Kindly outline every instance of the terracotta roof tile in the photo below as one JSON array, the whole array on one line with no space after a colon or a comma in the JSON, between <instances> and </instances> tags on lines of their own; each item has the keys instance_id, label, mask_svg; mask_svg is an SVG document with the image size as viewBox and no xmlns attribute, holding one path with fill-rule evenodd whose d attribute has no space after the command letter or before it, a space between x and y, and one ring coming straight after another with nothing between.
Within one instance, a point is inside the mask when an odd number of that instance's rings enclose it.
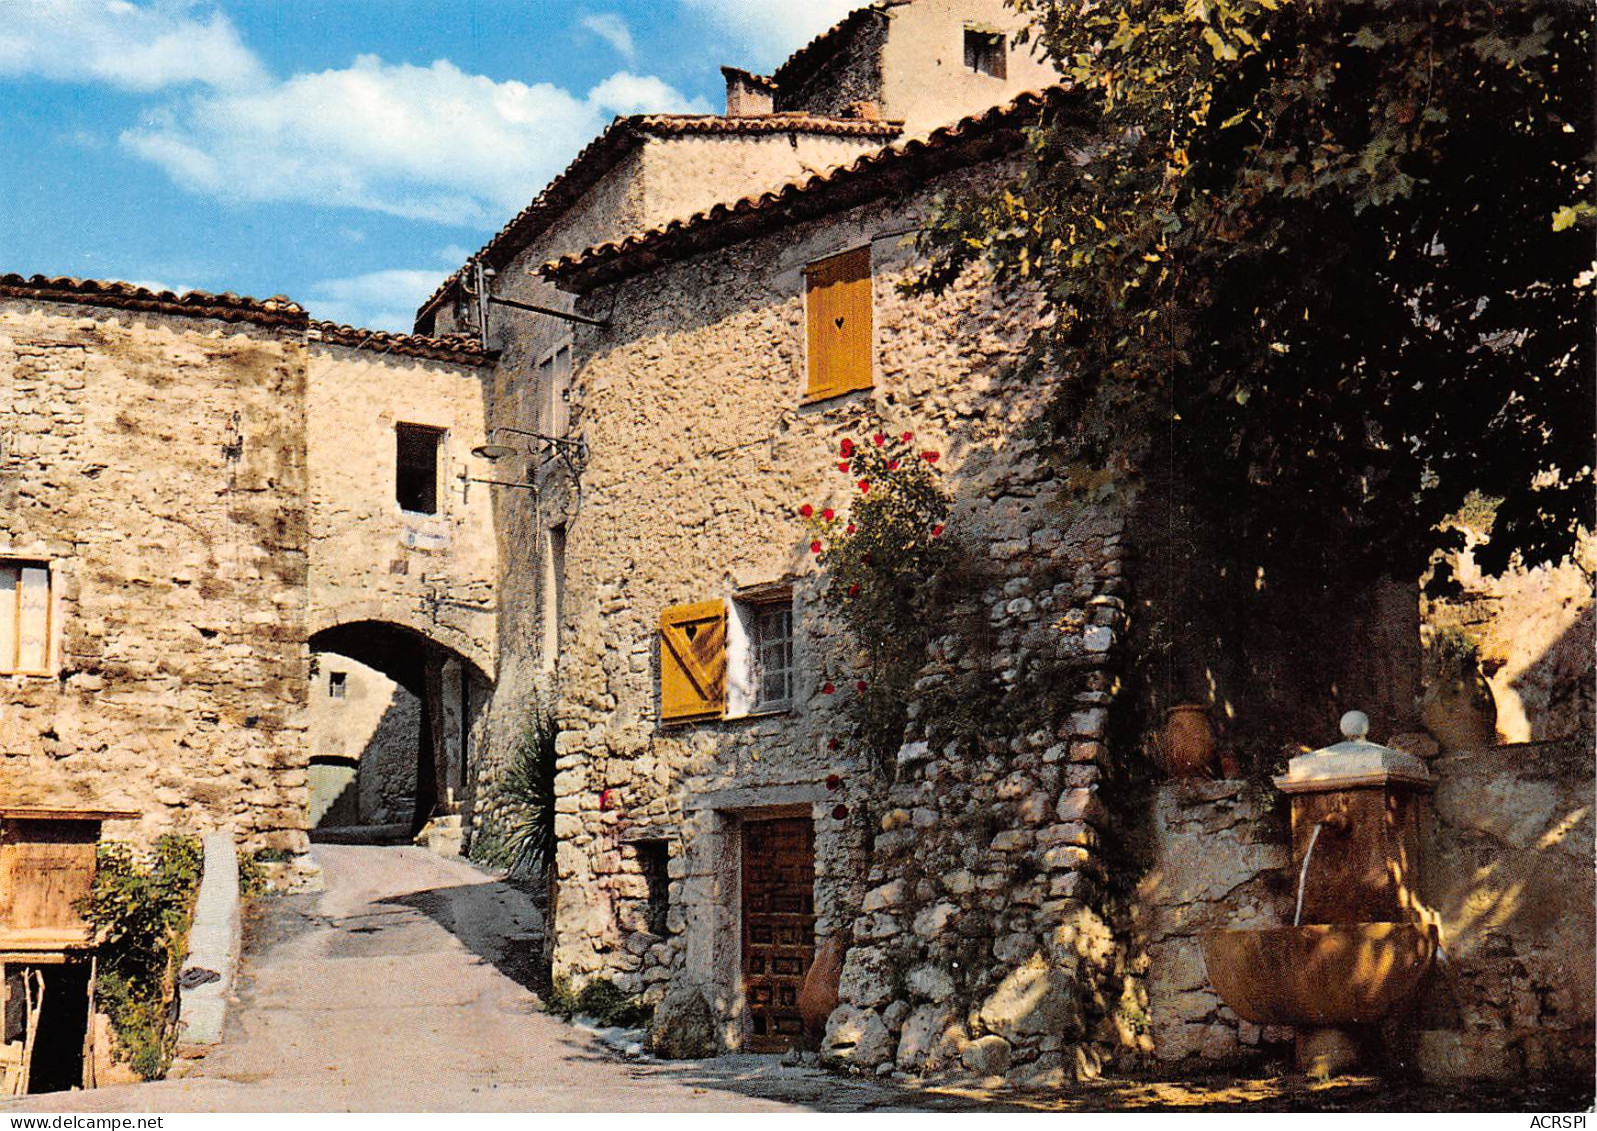
<instances>
[{"instance_id":1,"label":"terracotta roof tile","mask_svg":"<svg viewBox=\"0 0 1597 1131\"><path fill-rule=\"evenodd\" d=\"M156 291L124 282L38 275L0 274L0 297L23 298L242 322L268 326L303 325L308 321L305 311L295 302L281 295L262 300L227 292L216 294L200 291L188 291L181 294L170 291Z\"/></svg>"},{"instance_id":2,"label":"terracotta roof tile","mask_svg":"<svg viewBox=\"0 0 1597 1131\"><path fill-rule=\"evenodd\" d=\"M659 264L739 241L778 224L804 219L875 199L894 191L910 192L932 174L1014 152L1022 143L1021 128L1047 105L1063 105L1070 88L1060 86L1023 94L1008 103L934 131L924 139L910 139L861 156L852 164L790 183L777 190L712 207L682 220L559 258L540 267L540 274L578 291L647 271Z\"/></svg>"},{"instance_id":3,"label":"terracotta roof tile","mask_svg":"<svg viewBox=\"0 0 1597 1131\"><path fill-rule=\"evenodd\" d=\"M575 202L625 155L650 136L723 135L753 135L791 132L888 140L902 133L901 123L833 118L803 114L779 114L744 117L654 114L618 117L577 155L563 172L553 179L526 208L511 219L464 265L448 277L418 309L418 320L434 309L461 281L471 264L478 261L500 269Z\"/></svg>"},{"instance_id":4,"label":"terracotta roof tile","mask_svg":"<svg viewBox=\"0 0 1597 1131\"><path fill-rule=\"evenodd\" d=\"M315 331L323 342L352 348L473 365L490 365L497 355L484 351L475 339L457 336L430 337L366 330L311 318L300 305L281 295L263 300L227 293L157 291L124 282L38 275L0 274L0 298L18 298L120 309Z\"/></svg>"},{"instance_id":5,"label":"terracotta roof tile","mask_svg":"<svg viewBox=\"0 0 1597 1131\"><path fill-rule=\"evenodd\" d=\"M375 352L479 366L492 365L497 358L497 353L484 350L476 338L459 335L428 336L367 330L322 320L312 320L309 326L322 343Z\"/></svg>"}]
</instances>

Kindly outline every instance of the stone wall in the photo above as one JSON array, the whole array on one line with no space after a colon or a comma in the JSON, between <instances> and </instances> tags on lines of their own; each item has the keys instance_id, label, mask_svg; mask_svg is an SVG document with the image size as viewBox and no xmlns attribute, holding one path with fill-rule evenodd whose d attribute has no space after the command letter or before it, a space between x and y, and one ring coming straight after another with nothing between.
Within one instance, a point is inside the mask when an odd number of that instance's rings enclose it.
<instances>
[{"instance_id":1,"label":"stone wall","mask_svg":"<svg viewBox=\"0 0 1597 1131\"><path fill-rule=\"evenodd\" d=\"M1036 299L1022 291L998 292L975 271L935 300L898 293L915 260L901 242L874 236L914 226L935 192L986 184L1009 170L993 167L949 176L906 201L858 208L669 266L585 298L582 309L610 311L611 328L579 332L576 422L591 448L567 554L568 601L561 661L557 974L603 976L670 1008L693 993L710 1002L722 1048L743 1040L735 842L741 819L782 811L815 821L817 938L854 933L831 1043L840 1060L930 1070L922 1037L898 1038L913 1014L917 1034L948 1014L956 1058L973 1038L995 1037L1036 1076L1096 1067L1122 971L1110 928L1095 909L1103 810L1095 789L1106 766L1112 657L1123 617L1124 573L1118 522L1109 512L1069 506L1023 429L1049 382L1019 368ZM795 512L800 503L846 506L853 485L834 468L840 438L863 438L879 427L941 452L954 513L948 529L970 563L972 591L950 610L950 635L934 642L915 697L923 707L892 790L860 753L835 744L853 649L826 608ZM783 579L792 580L798 694L785 714L673 727L658 724L656 640L661 609ZM865 242L872 245L876 375L873 389L806 405L804 265ZM671 886L666 936L643 931L646 888L630 844L644 838L669 841ZM967 686L993 711L982 734L943 734L933 709ZM972 1057L990 1067L999 1055L990 1039Z\"/></svg>"},{"instance_id":2,"label":"stone wall","mask_svg":"<svg viewBox=\"0 0 1597 1131\"><path fill-rule=\"evenodd\" d=\"M306 393L310 505L309 617L312 634L339 625L372 620L400 625L466 658L491 678L495 667L495 593L497 562L491 487L467 481L484 475L469 451L486 440L487 388L492 372L472 366L387 355L339 346L313 346L309 352ZM440 430L436 515L404 512L396 497L397 425L419 424Z\"/></svg>"},{"instance_id":3,"label":"stone wall","mask_svg":"<svg viewBox=\"0 0 1597 1131\"><path fill-rule=\"evenodd\" d=\"M822 1054L857 1067L994 1075L1039 1084L1093 1076L1133 1033L1127 1027L1125 954L1102 907L1106 841L1117 835L1100 791L1113 769L1108 742L1115 660L1126 592L1119 520L1109 513L1073 507L1034 455L1011 449L990 459L957 510L981 578L950 612L949 633L936 639L916 687L910 727L874 838L869 883L843 970L840 1007L829 1020ZM972 716L964 726L949 726L948 717L966 709Z\"/></svg>"},{"instance_id":4,"label":"stone wall","mask_svg":"<svg viewBox=\"0 0 1597 1131\"><path fill-rule=\"evenodd\" d=\"M1168 782L1155 787L1149 808L1146 868L1138 884L1133 914L1135 941L1145 972L1138 999L1142 1049L1164 1064L1187 1062L1232 1063L1259 1053L1272 1053L1290 1062L1292 1030L1243 1022L1220 1001L1208 979L1201 948L1200 932L1217 929L1270 927L1290 923L1294 892L1285 797L1270 787L1242 780Z\"/></svg>"},{"instance_id":5,"label":"stone wall","mask_svg":"<svg viewBox=\"0 0 1597 1131\"><path fill-rule=\"evenodd\" d=\"M396 681L357 660L330 652L313 655L315 671L310 692L308 723L311 769L311 825L330 826L411 824L415 814L419 760L422 738L422 701ZM333 694L334 678L341 677L341 694Z\"/></svg>"},{"instance_id":6,"label":"stone wall","mask_svg":"<svg viewBox=\"0 0 1597 1131\"><path fill-rule=\"evenodd\" d=\"M1443 756L1430 763L1437 780L1423 843L1422 892L1439 919L1447 961L1432 973L1415 1014L1417 1064L1428 1078L1513 1080L1590 1074L1593 1065L1594 923L1592 740L1589 735L1565 742L1524 744Z\"/></svg>"},{"instance_id":7,"label":"stone wall","mask_svg":"<svg viewBox=\"0 0 1597 1131\"><path fill-rule=\"evenodd\" d=\"M109 827L108 836L147 839L167 830L203 831L235 827L246 847L304 851L307 796L303 708L307 688L305 371L303 339L268 327L8 298L0 312L0 552L51 563L58 637L52 670L45 676L0 676L0 758L5 772L78 789L102 805L144 813L136 828Z\"/></svg>"}]
</instances>

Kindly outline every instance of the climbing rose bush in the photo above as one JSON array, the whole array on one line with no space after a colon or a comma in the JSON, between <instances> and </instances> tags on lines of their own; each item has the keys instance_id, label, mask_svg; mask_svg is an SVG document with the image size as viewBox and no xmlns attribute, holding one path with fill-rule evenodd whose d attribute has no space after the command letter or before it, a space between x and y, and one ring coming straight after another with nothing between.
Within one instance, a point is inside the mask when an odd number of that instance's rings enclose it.
<instances>
[{"instance_id":1,"label":"climbing rose bush","mask_svg":"<svg viewBox=\"0 0 1597 1131\"><path fill-rule=\"evenodd\" d=\"M846 438L839 443L837 469L848 503L822 507L806 502L796 509L809 534L809 548L827 578L824 599L840 614L855 644L859 670L848 677L834 677L823 684L823 692L844 695L850 741L866 749L883 768L890 768L903 731L906 704L932 632L930 609L937 584L954 550L945 534L949 510L936 450L917 449L913 432L877 431L860 439Z\"/></svg>"}]
</instances>

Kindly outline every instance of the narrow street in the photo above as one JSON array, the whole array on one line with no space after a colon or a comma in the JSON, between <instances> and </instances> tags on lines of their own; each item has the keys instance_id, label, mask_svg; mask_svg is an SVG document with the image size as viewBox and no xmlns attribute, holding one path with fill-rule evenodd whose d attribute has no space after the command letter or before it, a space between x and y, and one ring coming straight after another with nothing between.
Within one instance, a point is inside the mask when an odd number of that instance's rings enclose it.
<instances>
[{"instance_id":1,"label":"narrow street","mask_svg":"<svg viewBox=\"0 0 1597 1131\"><path fill-rule=\"evenodd\" d=\"M871 1086L845 1086L817 1071L781 1067L775 1057L742 1057L692 1065L630 1064L542 1010L526 983L530 942L507 941L539 927L538 913L524 894L468 864L415 848L322 845L314 850L327 879L324 893L268 899L250 934L237 1001L230 1008L226 1041L178 1078L141 1085L31 1097L6 1111L290 1111L781 1110L795 1105L758 1097L779 1094L805 1108L824 1094L829 1109L879 1106L894 1093Z\"/></svg>"}]
</instances>

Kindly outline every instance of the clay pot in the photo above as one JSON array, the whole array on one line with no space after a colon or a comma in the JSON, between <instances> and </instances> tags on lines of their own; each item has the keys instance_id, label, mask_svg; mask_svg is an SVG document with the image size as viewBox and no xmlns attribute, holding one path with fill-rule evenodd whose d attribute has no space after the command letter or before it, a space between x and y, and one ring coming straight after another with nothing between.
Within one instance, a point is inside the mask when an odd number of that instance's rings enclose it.
<instances>
[{"instance_id":1,"label":"clay pot","mask_svg":"<svg viewBox=\"0 0 1597 1131\"><path fill-rule=\"evenodd\" d=\"M817 1042L825 1029L827 1020L839 1001L839 985L845 950L844 940L838 935L831 935L818 947L800 992L798 1006L807 1033Z\"/></svg>"},{"instance_id":2,"label":"clay pot","mask_svg":"<svg viewBox=\"0 0 1597 1131\"><path fill-rule=\"evenodd\" d=\"M1170 707L1166 713L1166 723L1158 744L1165 771L1172 778L1208 777L1213 773L1216 749L1214 732L1204 705L1189 703Z\"/></svg>"}]
</instances>

